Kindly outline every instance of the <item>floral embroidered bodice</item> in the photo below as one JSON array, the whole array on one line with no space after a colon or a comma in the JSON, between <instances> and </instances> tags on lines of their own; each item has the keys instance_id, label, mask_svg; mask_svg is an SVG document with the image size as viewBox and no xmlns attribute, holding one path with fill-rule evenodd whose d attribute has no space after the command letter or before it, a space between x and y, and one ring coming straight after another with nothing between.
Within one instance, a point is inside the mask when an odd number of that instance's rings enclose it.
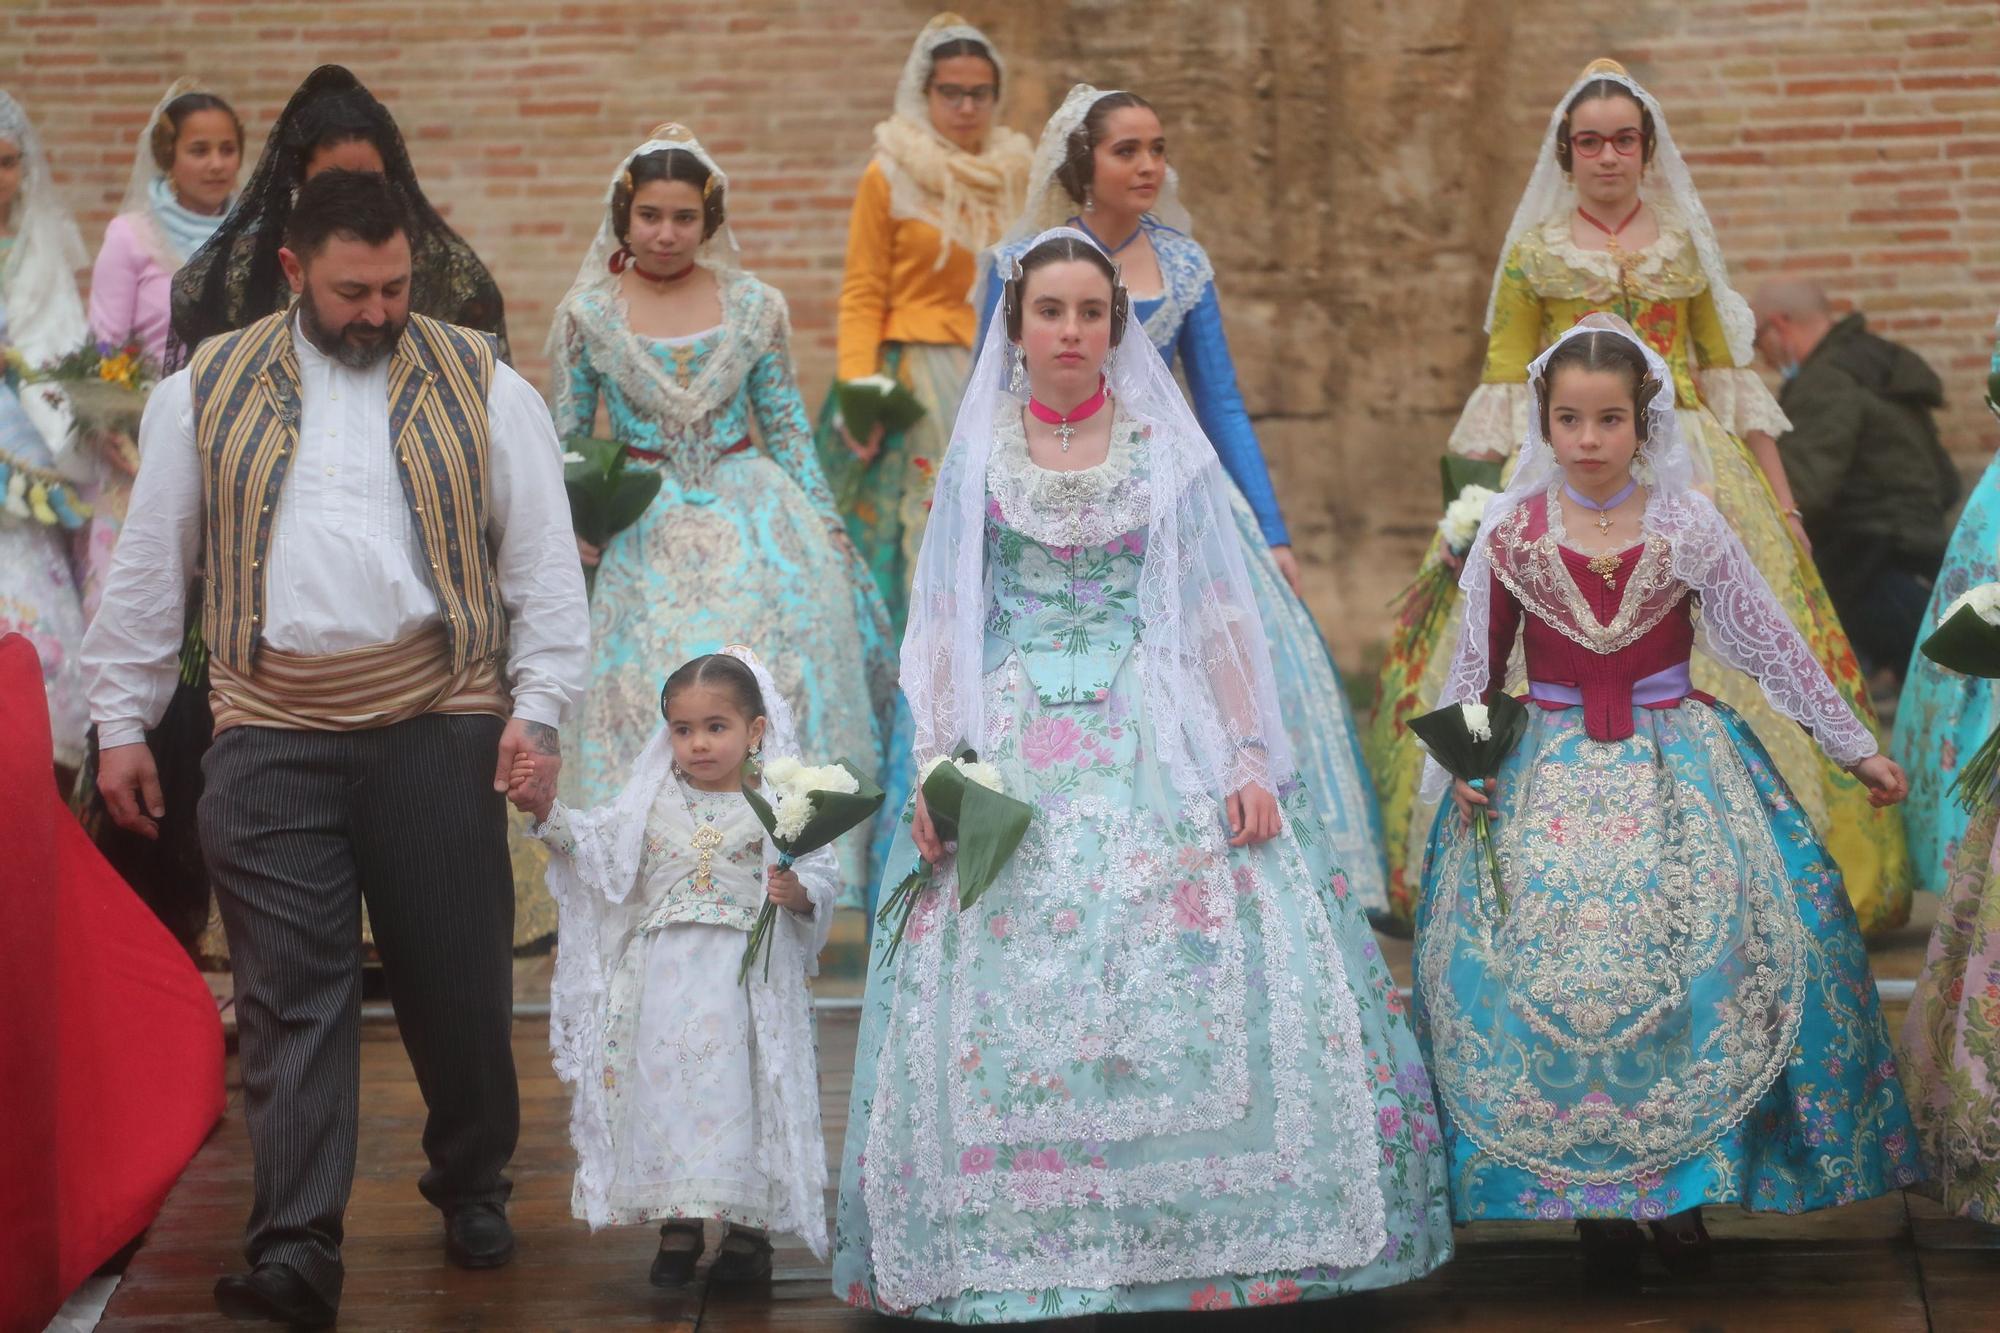
<instances>
[{"instance_id":1,"label":"floral embroidered bodice","mask_svg":"<svg viewBox=\"0 0 2000 1333\"><path fill-rule=\"evenodd\" d=\"M1515 632L1520 631L1528 680L1575 688L1581 693L1587 734L1599 741L1621 740L1633 734L1632 705L1636 682L1690 662L1694 645L1693 600L1688 587L1673 576L1670 542L1654 533L1624 551L1591 557L1568 545L1559 505L1546 494L1522 505L1499 524L1489 541L1494 580L1490 626L1494 689L1503 689Z\"/></svg>"},{"instance_id":2,"label":"floral embroidered bodice","mask_svg":"<svg viewBox=\"0 0 2000 1333\"><path fill-rule=\"evenodd\" d=\"M669 923L705 923L750 930L765 899L764 830L740 792L706 792L677 781L663 786L648 821L641 867L642 895L656 905L640 929L653 929Z\"/></svg>"},{"instance_id":3,"label":"floral embroidered bodice","mask_svg":"<svg viewBox=\"0 0 2000 1333\"><path fill-rule=\"evenodd\" d=\"M723 323L691 337L662 339L632 334L622 299L613 291L591 290L571 299L558 313L554 413L558 436L590 435L602 399L612 437L660 457L637 462L666 472L669 493L697 504L710 498L705 483L716 464L751 441L753 423L760 448L801 487L818 512L832 520L832 499L811 440L811 425L798 387L788 343L789 324L782 296L746 273L718 275Z\"/></svg>"},{"instance_id":4,"label":"floral embroidered bodice","mask_svg":"<svg viewBox=\"0 0 2000 1333\"><path fill-rule=\"evenodd\" d=\"M984 665L989 672L1016 652L1043 705L1103 702L1123 661L1139 637L1138 588L1150 492L1139 463L1144 428L1125 418L1115 420L1111 447L1103 464L1073 472L1051 471L1031 461L1018 414L1009 414L1001 424L988 474L989 495L986 536L992 580Z\"/></svg>"}]
</instances>

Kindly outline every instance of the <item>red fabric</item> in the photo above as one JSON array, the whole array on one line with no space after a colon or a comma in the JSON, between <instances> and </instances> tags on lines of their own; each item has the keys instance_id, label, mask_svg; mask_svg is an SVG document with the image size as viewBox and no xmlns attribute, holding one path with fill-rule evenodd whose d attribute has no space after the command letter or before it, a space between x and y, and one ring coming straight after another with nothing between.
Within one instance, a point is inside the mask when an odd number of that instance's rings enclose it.
<instances>
[{"instance_id":1,"label":"red fabric","mask_svg":"<svg viewBox=\"0 0 2000 1333\"><path fill-rule=\"evenodd\" d=\"M26 638L0 637L0 938L0 1260L0 1329L40 1330L80 1282L151 1222L172 1185L224 1110L224 1046L220 1022L207 985L162 924L105 862L64 807L53 777L51 740L39 660Z\"/></svg>"},{"instance_id":2,"label":"red fabric","mask_svg":"<svg viewBox=\"0 0 2000 1333\"><path fill-rule=\"evenodd\" d=\"M1607 655L1591 651L1533 614L1528 614L1496 574L1490 587L1490 661L1494 667L1491 689L1504 689L1507 665L1517 630L1522 636L1528 679L1577 688L1583 695L1586 734L1596 741L1620 741L1633 735L1632 696L1635 682L1690 660L1694 643L1693 598L1684 598L1647 633L1621 651ZM1589 558L1565 547L1559 549L1567 571L1601 626L1613 620L1644 547L1635 546L1622 553L1610 582L1589 567ZM1523 532L1523 540L1538 539L1547 529L1546 509L1537 507ZM1677 700L1648 706L1669 707Z\"/></svg>"}]
</instances>

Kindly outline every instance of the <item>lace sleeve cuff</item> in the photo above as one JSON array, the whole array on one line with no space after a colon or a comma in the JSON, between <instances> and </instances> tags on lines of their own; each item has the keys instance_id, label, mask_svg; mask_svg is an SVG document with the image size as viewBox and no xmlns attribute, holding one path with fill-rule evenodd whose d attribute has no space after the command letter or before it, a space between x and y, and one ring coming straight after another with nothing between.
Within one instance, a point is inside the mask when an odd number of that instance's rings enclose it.
<instances>
[{"instance_id":1,"label":"lace sleeve cuff","mask_svg":"<svg viewBox=\"0 0 2000 1333\"><path fill-rule=\"evenodd\" d=\"M566 856L574 856L577 848L576 840L570 826L568 808L558 800L551 807L545 819L528 827L527 834L541 841L553 851Z\"/></svg>"},{"instance_id":2,"label":"lace sleeve cuff","mask_svg":"<svg viewBox=\"0 0 2000 1333\"><path fill-rule=\"evenodd\" d=\"M1698 388L1702 399L1726 430L1740 439L1752 432L1763 432L1777 439L1791 429L1791 423L1761 378L1752 370L1745 368L1713 368L1698 371Z\"/></svg>"},{"instance_id":3,"label":"lace sleeve cuff","mask_svg":"<svg viewBox=\"0 0 2000 1333\"><path fill-rule=\"evenodd\" d=\"M1483 383L1474 390L1447 442L1449 452L1459 455L1491 454L1504 458L1513 456L1526 435L1531 405L1531 394L1526 382L1518 383Z\"/></svg>"}]
</instances>

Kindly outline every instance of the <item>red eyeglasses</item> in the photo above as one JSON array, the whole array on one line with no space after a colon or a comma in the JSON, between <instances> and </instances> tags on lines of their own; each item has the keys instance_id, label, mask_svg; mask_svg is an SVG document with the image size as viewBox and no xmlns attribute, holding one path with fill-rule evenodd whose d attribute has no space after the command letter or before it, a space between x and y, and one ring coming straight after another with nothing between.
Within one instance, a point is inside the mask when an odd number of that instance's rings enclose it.
<instances>
[{"instance_id":1,"label":"red eyeglasses","mask_svg":"<svg viewBox=\"0 0 2000 1333\"><path fill-rule=\"evenodd\" d=\"M1625 129L1608 136L1592 131L1575 132L1570 137L1570 144L1575 154L1581 157L1594 159L1600 156L1608 144L1619 156L1630 157L1640 152L1644 142L1643 132L1638 129Z\"/></svg>"}]
</instances>

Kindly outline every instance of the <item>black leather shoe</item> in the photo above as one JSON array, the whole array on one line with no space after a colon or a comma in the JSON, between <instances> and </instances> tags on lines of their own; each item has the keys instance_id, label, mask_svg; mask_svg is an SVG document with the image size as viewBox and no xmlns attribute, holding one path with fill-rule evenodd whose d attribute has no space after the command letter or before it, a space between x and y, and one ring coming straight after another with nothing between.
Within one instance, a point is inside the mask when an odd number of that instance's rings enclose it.
<instances>
[{"instance_id":1,"label":"black leather shoe","mask_svg":"<svg viewBox=\"0 0 2000 1333\"><path fill-rule=\"evenodd\" d=\"M660 1229L663 1243L653 1259L649 1273L650 1285L661 1288L677 1288L691 1281L704 1249L703 1227L700 1222L679 1221L664 1223ZM676 1238L683 1243L669 1246L665 1241Z\"/></svg>"},{"instance_id":2,"label":"black leather shoe","mask_svg":"<svg viewBox=\"0 0 2000 1333\"><path fill-rule=\"evenodd\" d=\"M506 1265L515 1255L515 1238L503 1205L496 1203L478 1203L461 1206L446 1217L446 1251L451 1263L465 1269L485 1269Z\"/></svg>"},{"instance_id":3,"label":"black leather shoe","mask_svg":"<svg viewBox=\"0 0 2000 1333\"><path fill-rule=\"evenodd\" d=\"M708 1282L722 1284L766 1282L770 1279L773 1269L773 1248L766 1234L732 1225L724 1237L716 1259L708 1271Z\"/></svg>"},{"instance_id":4,"label":"black leather shoe","mask_svg":"<svg viewBox=\"0 0 2000 1333\"><path fill-rule=\"evenodd\" d=\"M262 1263L249 1273L222 1277L215 1285L214 1296L219 1311L230 1319L275 1322L299 1328L325 1328L333 1325L337 1311L316 1292L295 1269L285 1263Z\"/></svg>"}]
</instances>

